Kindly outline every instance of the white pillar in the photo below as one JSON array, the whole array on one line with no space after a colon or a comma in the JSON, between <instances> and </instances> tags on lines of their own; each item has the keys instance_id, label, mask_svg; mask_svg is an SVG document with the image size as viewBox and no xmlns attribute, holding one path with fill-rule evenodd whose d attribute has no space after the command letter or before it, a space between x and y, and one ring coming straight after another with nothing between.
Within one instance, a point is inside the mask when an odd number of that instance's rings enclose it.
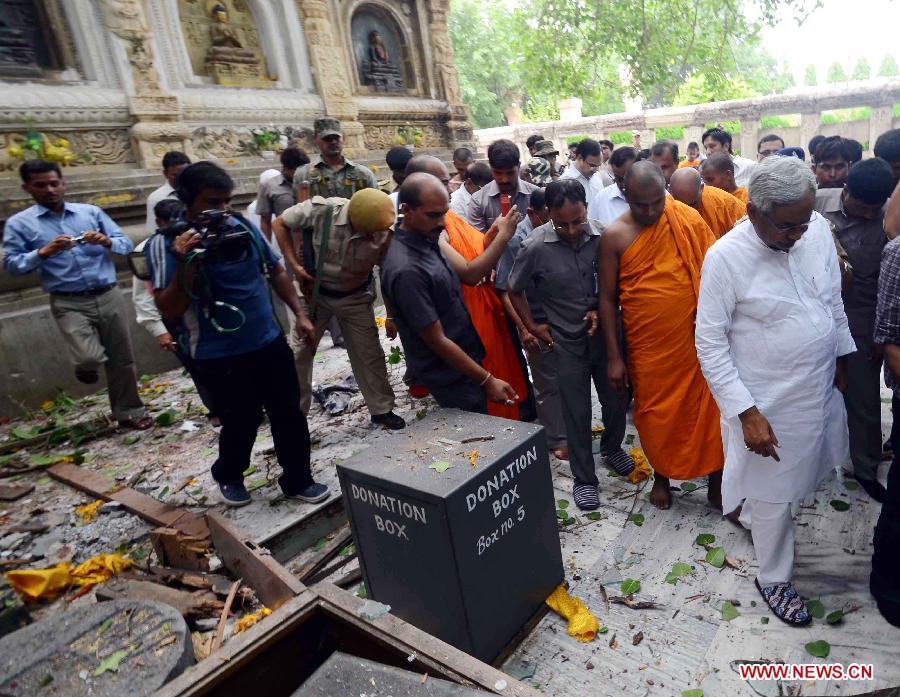
<instances>
[{"instance_id":1,"label":"white pillar","mask_svg":"<svg viewBox=\"0 0 900 697\"><path fill-rule=\"evenodd\" d=\"M557 102L560 113L560 121L565 122L582 118L582 111L583 103L581 99L576 97L566 98Z\"/></svg>"}]
</instances>

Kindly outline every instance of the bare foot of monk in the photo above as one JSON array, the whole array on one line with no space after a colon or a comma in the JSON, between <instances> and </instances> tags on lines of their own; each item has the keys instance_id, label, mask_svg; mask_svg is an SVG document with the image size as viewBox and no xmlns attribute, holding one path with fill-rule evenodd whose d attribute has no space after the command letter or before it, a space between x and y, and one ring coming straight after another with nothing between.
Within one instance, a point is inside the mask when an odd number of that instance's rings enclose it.
<instances>
[{"instance_id":1,"label":"bare foot of monk","mask_svg":"<svg viewBox=\"0 0 900 697\"><path fill-rule=\"evenodd\" d=\"M650 501L653 505L662 510L670 509L672 498L670 490L670 483L669 479L658 474L654 474L654 483L650 493Z\"/></svg>"},{"instance_id":2,"label":"bare foot of monk","mask_svg":"<svg viewBox=\"0 0 900 697\"><path fill-rule=\"evenodd\" d=\"M722 478L722 470L708 474L708 490L707 497L710 504L720 511L723 509L721 490Z\"/></svg>"},{"instance_id":3,"label":"bare foot of monk","mask_svg":"<svg viewBox=\"0 0 900 697\"><path fill-rule=\"evenodd\" d=\"M552 452L555 457L560 460L564 461L568 461L569 457L568 448L565 446L554 449Z\"/></svg>"}]
</instances>

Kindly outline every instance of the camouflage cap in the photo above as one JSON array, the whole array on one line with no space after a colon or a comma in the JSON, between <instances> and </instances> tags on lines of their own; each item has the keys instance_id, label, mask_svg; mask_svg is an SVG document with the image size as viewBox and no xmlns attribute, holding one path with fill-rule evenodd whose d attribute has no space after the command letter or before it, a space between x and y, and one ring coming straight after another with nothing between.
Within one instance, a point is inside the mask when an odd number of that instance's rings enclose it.
<instances>
[{"instance_id":1,"label":"camouflage cap","mask_svg":"<svg viewBox=\"0 0 900 697\"><path fill-rule=\"evenodd\" d=\"M342 135L341 125L340 121L334 118L327 117L316 119L314 123L314 131L316 137L324 138L331 135Z\"/></svg>"},{"instance_id":2,"label":"camouflage cap","mask_svg":"<svg viewBox=\"0 0 900 697\"><path fill-rule=\"evenodd\" d=\"M548 161L540 157L532 157L527 164L528 171L531 179L531 183L541 187L546 186L552 181L551 168Z\"/></svg>"},{"instance_id":3,"label":"camouflage cap","mask_svg":"<svg viewBox=\"0 0 900 697\"><path fill-rule=\"evenodd\" d=\"M546 140L541 140L536 143L534 156L541 157L551 155L558 155L559 153L552 141Z\"/></svg>"}]
</instances>

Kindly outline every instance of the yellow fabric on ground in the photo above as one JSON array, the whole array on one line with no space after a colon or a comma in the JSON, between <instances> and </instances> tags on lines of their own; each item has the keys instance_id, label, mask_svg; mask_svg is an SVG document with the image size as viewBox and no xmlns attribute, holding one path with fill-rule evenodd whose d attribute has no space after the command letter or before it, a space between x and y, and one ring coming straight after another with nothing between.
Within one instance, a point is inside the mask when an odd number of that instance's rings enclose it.
<instances>
[{"instance_id":1,"label":"yellow fabric on ground","mask_svg":"<svg viewBox=\"0 0 900 697\"><path fill-rule=\"evenodd\" d=\"M101 554L87 560L73 569L69 563L65 562L46 569L19 570L6 573L5 577L13 588L28 600L48 599L54 597L72 585L94 585L104 582L113 576L133 566L134 562L118 554Z\"/></svg>"},{"instance_id":2,"label":"yellow fabric on ground","mask_svg":"<svg viewBox=\"0 0 900 697\"><path fill-rule=\"evenodd\" d=\"M272 610L266 607L263 607L256 612L247 615L238 620L234 634L240 633L252 626L265 617L272 614Z\"/></svg>"},{"instance_id":3,"label":"yellow fabric on ground","mask_svg":"<svg viewBox=\"0 0 900 697\"><path fill-rule=\"evenodd\" d=\"M571 596L563 585L559 585L545 601L548 606L568 621L568 634L581 642L587 643L595 639L600 624L596 618L579 598Z\"/></svg>"}]
</instances>

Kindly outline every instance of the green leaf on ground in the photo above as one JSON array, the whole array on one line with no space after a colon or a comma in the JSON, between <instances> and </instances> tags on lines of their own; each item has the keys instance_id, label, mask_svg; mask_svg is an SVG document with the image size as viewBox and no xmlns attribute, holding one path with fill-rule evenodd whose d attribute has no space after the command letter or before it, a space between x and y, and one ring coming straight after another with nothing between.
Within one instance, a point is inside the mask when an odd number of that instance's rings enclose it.
<instances>
[{"instance_id":1,"label":"green leaf on ground","mask_svg":"<svg viewBox=\"0 0 900 697\"><path fill-rule=\"evenodd\" d=\"M604 625L605 626L601 626L598 630L598 634L605 634L609 631L608 627Z\"/></svg>"},{"instance_id":2,"label":"green leaf on ground","mask_svg":"<svg viewBox=\"0 0 900 697\"><path fill-rule=\"evenodd\" d=\"M681 697L704 697L702 689L696 688L693 689L685 690L681 692Z\"/></svg>"},{"instance_id":3,"label":"green leaf on ground","mask_svg":"<svg viewBox=\"0 0 900 697\"><path fill-rule=\"evenodd\" d=\"M688 493L695 491L699 488L697 484L689 481L688 482L684 482L680 485L681 491Z\"/></svg>"},{"instance_id":4,"label":"green leaf on ground","mask_svg":"<svg viewBox=\"0 0 900 697\"><path fill-rule=\"evenodd\" d=\"M762 617L760 621L764 625L769 623L769 617Z\"/></svg>"},{"instance_id":5,"label":"green leaf on ground","mask_svg":"<svg viewBox=\"0 0 900 697\"><path fill-rule=\"evenodd\" d=\"M568 508L569 504L569 500L560 500L556 502L559 509L564 509Z\"/></svg>"},{"instance_id":6,"label":"green leaf on ground","mask_svg":"<svg viewBox=\"0 0 900 697\"><path fill-rule=\"evenodd\" d=\"M111 627L113 622L112 618L108 618L101 624L98 630L98 635L101 635L107 631Z\"/></svg>"},{"instance_id":7,"label":"green leaf on ground","mask_svg":"<svg viewBox=\"0 0 900 697\"><path fill-rule=\"evenodd\" d=\"M451 462L445 461L435 461L430 464L429 468L434 470L439 474L444 472L452 466Z\"/></svg>"},{"instance_id":8,"label":"green leaf on ground","mask_svg":"<svg viewBox=\"0 0 900 697\"><path fill-rule=\"evenodd\" d=\"M706 546L711 544L716 540L715 535L707 533L702 533L697 536L695 540L695 544L702 546Z\"/></svg>"},{"instance_id":9,"label":"green leaf on ground","mask_svg":"<svg viewBox=\"0 0 900 697\"><path fill-rule=\"evenodd\" d=\"M565 526L571 525L577 522L576 518L572 517L568 517L562 520L562 524Z\"/></svg>"},{"instance_id":10,"label":"green leaf on ground","mask_svg":"<svg viewBox=\"0 0 900 697\"><path fill-rule=\"evenodd\" d=\"M629 516L628 521L631 522L637 526L642 526L645 520L644 515L639 513L635 513L630 515Z\"/></svg>"},{"instance_id":11,"label":"green leaf on ground","mask_svg":"<svg viewBox=\"0 0 900 697\"><path fill-rule=\"evenodd\" d=\"M167 410L156 416L155 423L160 426L170 426L176 421L178 417L177 413L173 410Z\"/></svg>"},{"instance_id":12,"label":"green leaf on ground","mask_svg":"<svg viewBox=\"0 0 900 697\"><path fill-rule=\"evenodd\" d=\"M666 577L666 582L675 585L678 579L692 572L692 567L688 564L681 562L677 562L673 564L672 568Z\"/></svg>"},{"instance_id":13,"label":"green leaf on ground","mask_svg":"<svg viewBox=\"0 0 900 697\"><path fill-rule=\"evenodd\" d=\"M340 556L351 556L355 554L356 550L355 546L351 543L344 547L339 553Z\"/></svg>"},{"instance_id":14,"label":"green leaf on ground","mask_svg":"<svg viewBox=\"0 0 900 697\"><path fill-rule=\"evenodd\" d=\"M725 561L725 551L723 547L715 547L708 550L705 559L711 565L717 568L723 568Z\"/></svg>"},{"instance_id":15,"label":"green leaf on ground","mask_svg":"<svg viewBox=\"0 0 900 697\"><path fill-rule=\"evenodd\" d=\"M859 489L859 485L856 481L850 480L844 480L843 485L847 490L851 491L855 491Z\"/></svg>"},{"instance_id":16,"label":"green leaf on ground","mask_svg":"<svg viewBox=\"0 0 900 697\"><path fill-rule=\"evenodd\" d=\"M556 511L556 517L560 520L565 521L569 516L566 510L558 509Z\"/></svg>"},{"instance_id":17,"label":"green leaf on ground","mask_svg":"<svg viewBox=\"0 0 900 697\"><path fill-rule=\"evenodd\" d=\"M121 661L125 659L129 655L129 651L125 650L116 651L100 663L93 673L93 678L107 672L118 672Z\"/></svg>"},{"instance_id":18,"label":"green leaf on ground","mask_svg":"<svg viewBox=\"0 0 900 697\"><path fill-rule=\"evenodd\" d=\"M826 616L826 622L829 624L840 624L843 620L844 614L843 610L837 610L830 613Z\"/></svg>"},{"instance_id":19,"label":"green leaf on ground","mask_svg":"<svg viewBox=\"0 0 900 697\"><path fill-rule=\"evenodd\" d=\"M23 426L16 426L11 429L10 432L16 439L22 440L30 438L37 434L34 429L30 429Z\"/></svg>"},{"instance_id":20,"label":"green leaf on ground","mask_svg":"<svg viewBox=\"0 0 900 697\"><path fill-rule=\"evenodd\" d=\"M721 608L721 616L724 621L730 621L740 616L739 612L731 602L725 601Z\"/></svg>"},{"instance_id":21,"label":"green leaf on ground","mask_svg":"<svg viewBox=\"0 0 900 697\"><path fill-rule=\"evenodd\" d=\"M605 518L605 515L597 511L593 511L585 514L588 519L595 521L601 520Z\"/></svg>"},{"instance_id":22,"label":"green leaf on ground","mask_svg":"<svg viewBox=\"0 0 900 697\"><path fill-rule=\"evenodd\" d=\"M314 551L319 551L323 549L327 544L327 537L322 537L317 540L313 547Z\"/></svg>"},{"instance_id":23,"label":"green leaf on ground","mask_svg":"<svg viewBox=\"0 0 900 697\"><path fill-rule=\"evenodd\" d=\"M122 442L125 445L133 445L139 441L139 436L135 435L127 435L123 437Z\"/></svg>"},{"instance_id":24,"label":"green leaf on ground","mask_svg":"<svg viewBox=\"0 0 900 697\"><path fill-rule=\"evenodd\" d=\"M825 611L824 606L819 599L814 599L807 602L807 609L810 614L816 619L822 619L825 615Z\"/></svg>"},{"instance_id":25,"label":"green leaf on ground","mask_svg":"<svg viewBox=\"0 0 900 697\"><path fill-rule=\"evenodd\" d=\"M205 457L209 457L215 453L215 449L211 448L207 448L202 451L201 452L201 456Z\"/></svg>"},{"instance_id":26,"label":"green leaf on ground","mask_svg":"<svg viewBox=\"0 0 900 697\"><path fill-rule=\"evenodd\" d=\"M245 478L257 472L257 468L255 466L251 466L244 470L242 474Z\"/></svg>"},{"instance_id":27,"label":"green leaf on ground","mask_svg":"<svg viewBox=\"0 0 900 697\"><path fill-rule=\"evenodd\" d=\"M639 592L641 588L641 583L637 580L628 578L622 581L620 588L623 595L627 596Z\"/></svg>"},{"instance_id":28,"label":"green leaf on ground","mask_svg":"<svg viewBox=\"0 0 900 697\"><path fill-rule=\"evenodd\" d=\"M44 687L48 685L54 681L54 678L52 674L46 674L39 679L38 683L39 687Z\"/></svg>"},{"instance_id":29,"label":"green leaf on ground","mask_svg":"<svg viewBox=\"0 0 900 697\"><path fill-rule=\"evenodd\" d=\"M830 505L837 511L846 511L850 509L850 504L846 501L839 499L834 499L830 501Z\"/></svg>"},{"instance_id":30,"label":"green leaf on ground","mask_svg":"<svg viewBox=\"0 0 900 697\"><path fill-rule=\"evenodd\" d=\"M360 584L356 591L356 596L363 599L367 598L367 592L365 587L364 584Z\"/></svg>"},{"instance_id":31,"label":"green leaf on ground","mask_svg":"<svg viewBox=\"0 0 900 697\"><path fill-rule=\"evenodd\" d=\"M34 466L49 466L63 461L66 456L58 454L50 454L48 455L37 455L31 457L31 464Z\"/></svg>"},{"instance_id":32,"label":"green leaf on ground","mask_svg":"<svg viewBox=\"0 0 900 697\"><path fill-rule=\"evenodd\" d=\"M810 655L821 658L827 658L830 652L830 644L826 641L820 640L819 640L805 644L805 649Z\"/></svg>"},{"instance_id":33,"label":"green leaf on ground","mask_svg":"<svg viewBox=\"0 0 900 697\"><path fill-rule=\"evenodd\" d=\"M628 434L625 438L624 444L628 446L634 445L633 444L635 440L635 435L633 434Z\"/></svg>"},{"instance_id":34,"label":"green leaf on ground","mask_svg":"<svg viewBox=\"0 0 900 697\"><path fill-rule=\"evenodd\" d=\"M263 477L264 478L258 478L250 481L249 485L247 486L247 490L251 492L264 487L269 483L267 478Z\"/></svg>"},{"instance_id":35,"label":"green leaf on ground","mask_svg":"<svg viewBox=\"0 0 900 697\"><path fill-rule=\"evenodd\" d=\"M52 478L48 476L44 476L36 480L36 484L39 485L44 485L49 484L52 480Z\"/></svg>"}]
</instances>

